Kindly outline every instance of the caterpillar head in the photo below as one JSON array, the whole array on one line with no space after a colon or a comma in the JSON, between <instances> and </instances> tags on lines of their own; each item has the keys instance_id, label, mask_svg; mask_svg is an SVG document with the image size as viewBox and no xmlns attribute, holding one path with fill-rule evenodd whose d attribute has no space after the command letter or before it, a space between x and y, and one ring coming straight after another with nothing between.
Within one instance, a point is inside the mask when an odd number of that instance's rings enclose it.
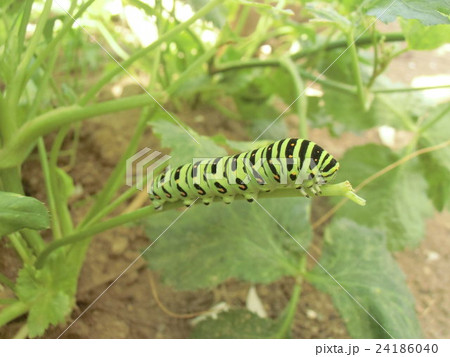
<instances>
[{"instance_id":1,"label":"caterpillar head","mask_svg":"<svg viewBox=\"0 0 450 357\"><path fill-rule=\"evenodd\" d=\"M321 163L319 170L320 170L321 175L325 182L329 182L333 180L340 166L338 162L330 155L331 159L332 160L327 160Z\"/></svg>"}]
</instances>

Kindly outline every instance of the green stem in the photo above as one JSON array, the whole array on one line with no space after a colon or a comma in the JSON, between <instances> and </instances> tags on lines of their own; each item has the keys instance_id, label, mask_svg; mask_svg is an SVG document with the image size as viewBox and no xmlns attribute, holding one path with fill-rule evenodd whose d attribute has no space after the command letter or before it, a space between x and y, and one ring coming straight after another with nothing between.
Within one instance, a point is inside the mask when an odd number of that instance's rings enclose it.
<instances>
[{"instance_id":1,"label":"green stem","mask_svg":"<svg viewBox=\"0 0 450 357\"><path fill-rule=\"evenodd\" d=\"M0 274L0 283L6 286L13 291L14 291L14 283L4 275L1 272Z\"/></svg>"},{"instance_id":2,"label":"green stem","mask_svg":"<svg viewBox=\"0 0 450 357\"><path fill-rule=\"evenodd\" d=\"M188 27L197 20L203 17L222 2L222 0L212 0L198 11L189 19L185 22L178 25L176 27L162 35L154 42L148 46L136 52L126 60L116 67L108 72L83 96L79 102L82 105L88 103L100 90L105 85L114 77L137 60L146 55L154 49L161 45L163 43L169 40Z\"/></svg>"},{"instance_id":3,"label":"green stem","mask_svg":"<svg viewBox=\"0 0 450 357\"><path fill-rule=\"evenodd\" d=\"M50 243L41 254L38 258L36 264L38 268L42 267L47 257L51 252L60 247L82 241L94 235L127 223L138 221L149 216L185 206L183 202L179 201L176 202L166 203L163 210L155 210L153 206L147 206L132 212L124 214L82 229L62 239ZM351 184L347 181L336 184L330 184L321 186L321 192L318 196L343 196L347 197L360 205L365 205L365 200L354 194ZM260 192L259 198L300 197L297 189L290 188L267 192ZM234 198L238 200L245 198L242 196L237 196Z\"/></svg>"},{"instance_id":4,"label":"green stem","mask_svg":"<svg viewBox=\"0 0 450 357\"><path fill-rule=\"evenodd\" d=\"M295 105L299 122L299 137L304 138L308 138L307 113L307 107L308 101L307 97L305 93L305 88L304 83L293 61L289 58L284 58L280 60L283 67L287 70L291 77L296 91L296 99Z\"/></svg>"},{"instance_id":5,"label":"green stem","mask_svg":"<svg viewBox=\"0 0 450 357\"><path fill-rule=\"evenodd\" d=\"M405 92L420 91L437 89L446 88L450 88L450 83L445 85L432 86L414 87L397 88L377 89L373 89L372 92L375 93L387 93L385 94L394 93Z\"/></svg>"},{"instance_id":6,"label":"green stem","mask_svg":"<svg viewBox=\"0 0 450 357\"><path fill-rule=\"evenodd\" d=\"M4 308L0 311L0 326L4 326L5 325L11 321L26 313L28 310L28 306L24 303L20 301L18 301Z\"/></svg>"},{"instance_id":7,"label":"green stem","mask_svg":"<svg viewBox=\"0 0 450 357\"><path fill-rule=\"evenodd\" d=\"M46 189L47 199L49 206L52 219L51 219L53 238L58 239L62 237L62 230L60 225L60 221L57 208L56 207L56 201L54 191L55 186L51 176L44 142L42 138L39 138L38 143L38 151Z\"/></svg>"},{"instance_id":8,"label":"green stem","mask_svg":"<svg viewBox=\"0 0 450 357\"><path fill-rule=\"evenodd\" d=\"M31 40L27 47L24 55L17 68L15 76L9 89L8 98L9 108L10 112L8 116L11 125L15 125L10 129L16 128L17 122L17 117L15 107L17 109L21 93L27 78L27 69L39 43L42 39L42 35L50 13L52 4L52 0L47 0L41 13ZM11 130L10 133L14 133L15 130Z\"/></svg>"},{"instance_id":9,"label":"green stem","mask_svg":"<svg viewBox=\"0 0 450 357\"><path fill-rule=\"evenodd\" d=\"M84 107L81 107L76 105L59 108L43 114L24 124L17 132L9 143L0 150L0 169L16 166L21 164L25 159L34 146L37 139L67 124L73 123L97 116L149 105L155 101L146 94L143 94L99 103Z\"/></svg>"},{"instance_id":10,"label":"green stem","mask_svg":"<svg viewBox=\"0 0 450 357\"><path fill-rule=\"evenodd\" d=\"M289 303L284 313L285 317L282 323L280 328L277 332L274 337L279 339L284 338L288 338L290 332L292 327L292 323L294 319L301 291L301 281L297 281L294 286Z\"/></svg>"},{"instance_id":11,"label":"green stem","mask_svg":"<svg viewBox=\"0 0 450 357\"><path fill-rule=\"evenodd\" d=\"M450 110L450 104L449 104L445 106L441 112L440 112L426 124L420 128L419 129L418 133L419 135L425 132L437 122L443 118Z\"/></svg>"},{"instance_id":12,"label":"green stem","mask_svg":"<svg viewBox=\"0 0 450 357\"><path fill-rule=\"evenodd\" d=\"M357 91L357 95L359 99L362 110L367 110L366 91L362 79L361 71L360 69L358 55L356 45L354 39L353 32L352 30L347 34L347 39L351 57L352 70L354 77L355 82Z\"/></svg>"},{"instance_id":13,"label":"green stem","mask_svg":"<svg viewBox=\"0 0 450 357\"><path fill-rule=\"evenodd\" d=\"M328 51L340 48L344 48L348 46L348 42L345 38L345 40L339 40L327 43L317 46L304 49L296 53L291 56L293 60L297 60L316 53L324 51ZM378 33L375 37L377 41L382 39L386 42L400 42L405 41L404 33ZM370 34L358 38L355 43L356 46L362 46L371 44L373 42L374 36Z\"/></svg>"},{"instance_id":14,"label":"green stem","mask_svg":"<svg viewBox=\"0 0 450 357\"><path fill-rule=\"evenodd\" d=\"M280 59L269 59L265 60L253 59L249 59L244 61L230 61L223 65L221 64L215 66L211 72L212 74L216 74L229 71L235 70L239 70L248 68L263 67L276 67L280 66ZM350 94L356 94L356 87L349 85L336 81L328 79L323 79L313 74L298 66L297 69L301 76L305 78L309 79L324 86L340 90L346 92Z\"/></svg>"},{"instance_id":15,"label":"green stem","mask_svg":"<svg viewBox=\"0 0 450 357\"><path fill-rule=\"evenodd\" d=\"M25 242L19 233L15 232L17 233L12 233L8 236L12 245L24 263L29 264L33 263L32 262L32 254L29 250L26 243Z\"/></svg>"}]
</instances>

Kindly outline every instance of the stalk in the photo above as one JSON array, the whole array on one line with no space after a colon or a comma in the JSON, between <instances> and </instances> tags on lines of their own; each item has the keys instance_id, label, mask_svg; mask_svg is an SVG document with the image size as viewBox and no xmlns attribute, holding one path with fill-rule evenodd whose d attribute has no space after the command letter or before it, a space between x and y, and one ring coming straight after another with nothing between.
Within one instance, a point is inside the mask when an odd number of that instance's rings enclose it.
<instances>
[{"instance_id":1,"label":"stalk","mask_svg":"<svg viewBox=\"0 0 450 357\"><path fill-rule=\"evenodd\" d=\"M0 326L4 326L5 325L9 322L24 314L28 311L28 306L22 302L20 301L16 301L16 302L4 308L0 311Z\"/></svg>"},{"instance_id":2,"label":"stalk","mask_svg":"<svg viewBox=\"0 0 450 357\"><path fill-rule=\"evenodd\" d=\"M85 227L74 233L62 239L51 242L39 256L36 263L36 267L40 269L44 264L49 254L56 249L63 246L79 242L89 238L94 235L121 225L138 221L144 218L170 210L180 208L184 206L183 202L177 201L178 202L166 203L163 210L155 210L153 206L147 206L132 212L123 214L100 223L91 226ZM360 205L365 205L365 200L356 195L353 191L351 184L347 181L336 184L330 184L321 186L321 193L317 196L343 196L348 198ZM300 197L298 191L294 188L287 188L269 192L261 192L258 198ZM236 201L245 198L242 196L235 196Z\"/></svg>"},{"instance_id":3,"label":"stalk","mask_svg":"<svg viewBox=\"0 0 450 357\"><path fill-rule=\"evenodd\" d=\"M145 106L155 102L147 94L143 94L104 102L84 107L76 105L62 107L43 114L24 124L17 132L8 144L3 147L0 151L0 169L8 168L19 165L25 160L27 156L34 146L37 139L65 125L81 121L96 116L130 109Z\"/></svg>"}]
</instances>

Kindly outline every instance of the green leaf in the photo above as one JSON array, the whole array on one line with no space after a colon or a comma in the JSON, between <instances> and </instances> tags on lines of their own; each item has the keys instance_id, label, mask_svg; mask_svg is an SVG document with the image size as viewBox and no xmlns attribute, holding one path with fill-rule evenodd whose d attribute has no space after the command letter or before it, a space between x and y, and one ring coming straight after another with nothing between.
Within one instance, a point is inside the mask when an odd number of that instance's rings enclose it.
<instances>
[{"instance_id":1,"label":"green leaf","mask_svg":"<svg viewBox=\"0 0 450 357\"><path fill-rule=\"evenodd\" d=\"M450 148L448 147L419 156L424 176L428 183L428 194L436 208L441 211L445 208L450 208ZM450 120L449 103L438 106L430 116L429 121L438 117L439 120L422 135L419 140L419 147L424 148L439 144L449 140L448 134L450 131ZM428 121L424 123L426 125Z\"/></svg>"},{"instance_id":2,"label":"green leaf","mask_svg":"<svg viewBox=\"0 0 450 357\"><path fill-rule=\"evenodd\" d=\"M416 246L424 237L425 231L424 219L432 214L432 207L426 193L427 185L425 180L418 169L416 160L412 160L374 180L357 193L367 200L367 205L363 208L350 204L346 204L337 212L337 216L349 218L357 222L364 222L367 226L378 229L386 234L388 245L391 250L400 250L406 247ZM356 186L370 176L396 161L401 157L384 146L372 144L351 148L340 161L341 168L339 176L348 180Z\"/></svg>"},{"instance_id":3,"label":"green leaf","mask_svg":"<svg viewBox=\"0 0 450 357\"><path fill-rule=\"evenodd\" d=\"M210 318L199 323L193 331L191 337L194 338L225 338L229 339L236 338L246 339L253 338L269 338L275 334L277 329L277 322L269 319L261 318L254 314L246 310L240 309L236 309L226 312L220 313L216 319L212 319Z\"/></svg>"},{"instance_id":4,"label":"green leaf","mask_svg":"<svg viewBox=\"0 0 450 357\"><path fill-rule=\"evenodd\" d=\"M372 315L387 332L395 338L421 338L421 332L417 317L415 313L414 300L407 287L404 276L400 269L386 248L385 236L381 232L357 224L347 219L337 219L325 230L325 242L320 263L342 286L337 285L321 267L317 266L305 277L320 290L331 295L334 303L346 323L349 333L355 338L388 338L389 336L368 314ZM343 289L344 287L367 311L363 310Z\"/></svg>"},{"instance_id":5,"label":"green leaf","mask_svg":"<svg viewBox=\"0 0 450 357\"><path fill-rule=\"evenodd\" d=\"M296 276L300 268L298 262L303 251L300 246L267 215L257 203L248 203L244 201L237 201L228 206L220 202L207 206L196 204L177 222L165 234L145 256L151 268L160 271L164 282L180 290L189 290L213 287L232 277L256 283L270 283L283 276ZM282 199L261 199L260 204L270 212L303 247L307 248L311 237L309 221L310 208L309 201L299 197ZM158 216L157 220L149 219L147 223L147 235L154 240L180 213L169 211Z\"/></svg>"},{"instance_id":6,"label":"green leaf","mask_svg":"<svg viewBox=\"0 0 450 357\"><path fill-rule=\"evenodd\" d=\"M311 3L306 5L306 8L317 17L313 20L320 21L330 23L335 23L342 31L347 31L351 28L352 24L346 17L338 13L337 11L327 4L321 3Z\"/></svg>"},{"instance_id":7,"label":"green leaf","mask_svg":"<svg viewBox=\"0 0 450 357\"><path fill-rule=\"evenodd\" d=\"M27 322L29 330L30 337L41 336L50 324L55 325L64 322L66 317L70 314L74 301L77 279L77 274L73 273L72 265L68 264L64 255L54 253L49 259L45 267L39 270L27 265L20 271L17 279L16 290L17 295L22 302L29 306L29 313Z\"/></svg>"},{"instance_id":8,"label":"green leaf","mask_svg":"<svg viewBox=\"0 0 450 357\"><path fill-rule=\"evenodd\" d=\"M170 164L175 166L189 162L191 162L193 157L203 157L203 158L223 156L227 154L224 148L220 147L210 138L198 134L190 128L185 129L198 141L196 142L187 134L185 130L178 125L163 119L150 122L150 126L152 127L154 134L158 136L161 140L161 146L165 148L171 148L171 157Z\"/></svg>"},{"instance_id":9,"label":"green leaf","mask_svg":"<svg viewBox=\"0 0 450 357\"><path fill-rule=\"evenodd\" d=\"M418 20L411 19L402 21L401 20L402 30L410 49L421 50L429 50L437 48L446 43L450 42L450 25L443 25L425 26Z\"/></svg>"},{"instance_id":10,"label":"green leaf","mask_svg":"<svg viewBox=\"0 0 450 357\"><path fill-rule=\"evenodd\" d=\"M417 19L425 25L450 24L449 16L450 10L448 1L444 0L372 0L365 8L368 15L376 16L383 22L388 23L396 20L397 16L407 19Z\"/></svg>"},{"instance_id":11,"label":"green leaf","mask_svg":"<svg viewBox=\"0 0 450 357\"><path fill-rule=\"evenodd\" d=\"M49 214L44 204L36 199L9 192L4 192L0 191L0 236L2 236L19 230L25 228L40 230L45 229L49 227Z\"/></svg>"}]
</instances>

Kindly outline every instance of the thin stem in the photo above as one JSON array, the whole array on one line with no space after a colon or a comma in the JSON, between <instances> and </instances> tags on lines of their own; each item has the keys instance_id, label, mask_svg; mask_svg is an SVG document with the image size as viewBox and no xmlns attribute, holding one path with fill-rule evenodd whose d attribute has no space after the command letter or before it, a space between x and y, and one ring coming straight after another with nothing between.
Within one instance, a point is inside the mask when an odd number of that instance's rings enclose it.
<instances>
[{"instance_id":1,"label":"thin stem","mask_svg":"<svg viewBox=\"0 0 450 357\"><path fill-rule=\"evenodd\" d=\"M394 93L405 92L420 91L437 89L448 88L450 87L450 83L445 85L432 86L414 87L395 88L377 89L373 89L372 92L375 93L387 93L385 94Z\"/></svg>"},{"instance_id":2,"label":"thin stem","mask_svg":"<svg viewBox=\"0 0 450 357\"><path fill-rule=\"evenodd\" d=\"M450 145L450 140L440 144L418 150L387 166L383 169L375 173L366 179L359 185L355 188L354 192L358 191L379 177L412 159L420 155L424 154L444 148ZM347 197L340 201L333 207L321 217L312 225L312 229L314 230L325 222L334 214L351 198Z\"/></svg>"},{"instance_id":3,"label":"thin stem","mask_svg":"<svg viewBox=\"0 0 450 357\"><path fill-rule=\"evenodd\" d=\"M16 166L23 162L34 146L36 140L41 136L43 136L65 125L109 113L113 113L134 108L150 105L154 103L153 99L146 94L143 94L124 98L107 101L85 107L81 107L76 105L59 108L43 114L24 124L17 132L9 143L0 150L0 169Z\"/></svg>"},{"instance_id":4,"label":"thin stem","mask_svg":"<svg viewBox=\"0 0 450 357\"><path fill-rule=\"evenodd\" d=\"M135 211L118 216L97 224L82 229L62 239L50 243L41 254L37 260L36 266L41 269L47 257L51 252L60 247L82 241L94 235L121 225L137 221L155 214L182 207L185 205L181 200L176 202L169 202L164 205L164 210L155 210L153 206L146 206ZM337 184L330 184L321 186L321 192L318 196L345 196L354 200L356 204L364 205L365 201L361 198L355 195L351 197L349 195L353 190L349 182L345 181ZM300 197L297 189L293 188L287 188L269 192L260 192L259 198ZM235 199L244 199L244 196L236 196Z\"/></svg>"},{"instance_id":5,"label":"thin stem","mask_svg":"<svg viewBox=\"0 0 450 357\"><path fill-rule=\"evenodd\" d=\"M295 105L299 122L299 137L304 138L308 138L307 113L307 97L305 93L305 88L304 83L293 61L289 58L284 58L280 60L283 67L287 70L291 77L296 91L295 97L297 98Z\"/></svg>"},{"instance_id":6,"label":"thin stem","mask_svg":"<svg viewBox=\"0 0 450 357\"><path fill-rule=\"evenodd\" d=\"M188 27L197 20L209 13L212 9L220 4L223 0L212 0L198 11L189 19L185 22L178 25L176 27L162 35L154 42L148 46L136 52L126 60L116 67L108 72L83 96L79 102L82 105L88 103L100 90L105 85L113 78L137 60L143 57L163 43L171 39L176 35Z\"/></svg>"},{"instance_id":7,"label":"thin stem","mask_svg":"<svg viewBox=\"0 0 450 357\"><path fill-rule=\"evenodd\" d=\"M280 328L275 335L274 338L287 338L292 327L292 323L294 319L297 307L301 292L301 279L297 279L300 280L296 282L293 289L290 300L285 312L285 317L282 324Z\"/></svg>"},{"instance_id":8,"label":"thin stem","mask_svg":"<svg viewBox=\"0 0 450 357\"><path fill-rule=\"evenodd\" d=\"M32 254L29 250L26 243L25 242L19 233L15 232L16 233L12 233L8 236L12 245L24 263L29 264L31 264L32 260Z\"/></svg>"},{"instance_id":9,"label":"thin stem","mask_svg":"<svg viewBox=\"0 0 450 357\"><path fill-rule=\"evenodd\" d=\"M348 43L351 57L352 70L357 90L357 95L359 99L362 110L367 110L367 105L365 92L366 90L363 83L362 78L356 45L354 40L353 31L349 31L347 38Z\"/></svg>"},{"instance_id":10,"label":"thin stem","mask_svg":"<svg viewBox=\"0 0 450 357\"><path fill-rule=\"evenodd\" d=\"M20 301L18 301L4 308L0 311L0 326L4 326L5 325L11 321L26 313L28 310L28 306L24 303Z\"/></svg>"},{"instance_id":11,"label":"thin stem","mask_svg":"<svg viewBox=\"0 0 450 357\"><path fill-rule=\"evenodd\" d=\"M444 117L450 110L450 104L447 104L441 112L440 112L433 118L427 123L423 126L419 128L418 134L424 133L426 131Z\"/></svg>"},{"instance_id":12,"label":"thin stem","mask_svg":"<svg viewBox=\"0 0 450 357\"><path fill-rule=\"evenodd\" d=\"M6 286L13 291L14 291L14 283L4 275L1 272L0 274L0 283Z\"/></svg>"},{"instance_id":13,"label":"thin stem","mask_svg":"<svg viewBox=\"0 0 450 357\"><path fill-rule=\"evenodd\" d=\"M56 207L56 202L54 190L52 190L56 187L52 184L54 183L52 179L48 162L47 155L44 142L42 138L39 138L38 143L38 151L46 189L47 199L49 206L52 219L51 219L53 238L58 239L62 237L62 232L60 224L59 213Z\"/></svg>"}]
</instances>

